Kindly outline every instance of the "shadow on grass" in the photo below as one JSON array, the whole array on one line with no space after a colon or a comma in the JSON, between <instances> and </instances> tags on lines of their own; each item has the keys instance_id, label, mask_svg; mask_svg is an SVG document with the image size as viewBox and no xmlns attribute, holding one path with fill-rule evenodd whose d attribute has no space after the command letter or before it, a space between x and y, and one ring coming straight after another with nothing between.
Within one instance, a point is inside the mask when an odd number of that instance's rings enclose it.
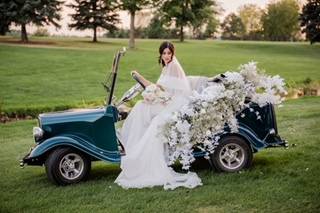
<instances>
[{"instance_id":1,"label":"shadow on grass","mask_svg":"<svg viewBox=\"0 0 320 213\"><path fill-rule=\"evenodd\" d=\"M108 164L101 162L97 162L92 164L92 169L88 178L86 182L91 183L97 181L102 181L113 182L117 177L121 171L119 164ZM254 156L253 162L251 166L247 171L249 172L253 172L262 168L269 169L276 167L278 167L277 164L281 163L281 156ZM198 173L207 172L211 173L212 172L217 175L222 174L213 169L207 160L203 158L197 158L195 162L192 163L190 170ZM26 178L23 182L33 183L37 185L44 186L52 185L47 178L45 171L38 173ZM175 171L185 173L187 170L183 170L181 165L177 164L172 166Z\"/></svg>"},{"instance_id":2,"label":"shadow on grass","mask_svg":"<svg viewBox=\"0 0 320 213\"><path fill-rule=\"evenodd\" d=\"M107 45L120 46L118 45L122 43L113 41L112 42L108 41L99 40L96 42L91 41L93 40L75 40L77 41L72 41L72 43L81 43L85 44L100 45Z\"/></svg>"},{"instance_id":3,"label":"shadow on grass","mask_svg":"<svg viewBox=\"0 0 320 213\"><path fill-rule=\"evenodd\" d=\"M19 45L47 45L45 46L50 45L55 45L58 43L51 41L42 41L36 40L38 41L32 40L27 41L29 42L22 42L21 40L9 38L2 38L0 41L0 43L16 44Z\"/></svg>"}]
</instances>

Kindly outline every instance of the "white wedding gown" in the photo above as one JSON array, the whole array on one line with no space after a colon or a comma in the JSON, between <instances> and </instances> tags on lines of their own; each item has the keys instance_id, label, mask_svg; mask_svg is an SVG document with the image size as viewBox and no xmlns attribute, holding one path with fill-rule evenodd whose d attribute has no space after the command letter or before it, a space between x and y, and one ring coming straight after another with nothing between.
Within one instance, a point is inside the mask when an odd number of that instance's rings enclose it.
<instances>
[{"instance_id":1,"label":"white wedding gown","mask_svg":"<svg viewBox=\"0 0 320 213\"><path fill-rule=\"evenodd\" d=\"M164 186L164 189L174 189L178 187L182 187L193 188L202 184L201 180L196 173L190 172L185 174L175 172L172 168L167 165L166 158L165 142L161 137L161 133L162 127L173 112L188 102L187 96L191 94L190 86L184 72L176 58L173 56L173 60L167 65L163 69L157 84L161 85L172 97L171 101L165 105L161 104L148 104L143 101L139 101L134 107L125 121L120 133L120 139L124 146L126 154L121 160L121 172L115 181L116 183L124 188L138 188L158 186Z\"/></svg>"}]
</instances>

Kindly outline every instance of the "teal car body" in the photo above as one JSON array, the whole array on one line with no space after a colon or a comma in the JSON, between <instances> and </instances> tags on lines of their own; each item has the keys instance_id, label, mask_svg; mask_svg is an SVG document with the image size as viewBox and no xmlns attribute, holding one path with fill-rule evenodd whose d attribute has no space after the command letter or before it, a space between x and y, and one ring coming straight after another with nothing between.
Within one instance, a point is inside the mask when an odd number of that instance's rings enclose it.
<instances>
[{"instance_id":1,"label":"teal car body","mask_svg":"<svg viewBox=\"0 0 320 213\"><path fill-rule=\"evenodd\" d=\"M51 150L61 146L70 146L80 150L96 159L114 162L120 162L120 154L118 147L116 132L114 124L118 118L118 110L113 106L107 106L109 107L84 110L78 110L62 112L41 114L39 116L39 127L45 131L41 140L36 141L36 145L24 160L25 163L32 165L41 165L44 163L45 157Z\"/></svg>"}]
</instances>

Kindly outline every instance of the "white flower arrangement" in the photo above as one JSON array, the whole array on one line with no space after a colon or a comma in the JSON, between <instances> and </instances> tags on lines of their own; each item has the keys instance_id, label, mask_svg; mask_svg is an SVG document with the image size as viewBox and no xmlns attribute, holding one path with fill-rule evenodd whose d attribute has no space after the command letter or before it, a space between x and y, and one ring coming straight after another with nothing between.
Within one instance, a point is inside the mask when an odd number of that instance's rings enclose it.
<instances>
[{"instance_id":1,"label":"white flower arrangement","mask_svg":"<svg viewBox=\"0 0 320 213\"><path fill-rule=\"evenodd\" d=\"M200 93L194 91L190 99L189 103L184 106L173 114L169 121L165 124L163 134L165 141L169 146L169 164L179 161L182 165L184 169L189 169L190 165L195 159L193 153L195 147L206 153L205 158L209 158L209 154L213 153L216 146L218 145L219 137L228 127L231 132L238 132L238 125L236 115L240 114L241 117L245 116L241 111L250 106L245 102L246 98L250 98L252 102L256 103L262 107L268 103L275 104L280 104L284 99L279 95L287 93L284 87L284 80L278 76L267 76L257 69L256 62L250 62L240 66L238 72L226 72L220 83L208 83L208 86ZM261 118L258 112L256 111L257 119ZM251 107L250 112L254 111Z\"/></svg>"},{"instance_id":2,"label":"white flower arrangement","mask_svg":"<svg viewBox=\"0 0 320 213\"><path fill-rule=\"evenodd\" d=\"M166 104L171 98L168 93L161 89L161 87L155 84L150 84L150 85L146 87L144 91L142 93L143 99L144 97L144 102L150 104L158 104L156 103Z\"/></svg>"}]
</instances>

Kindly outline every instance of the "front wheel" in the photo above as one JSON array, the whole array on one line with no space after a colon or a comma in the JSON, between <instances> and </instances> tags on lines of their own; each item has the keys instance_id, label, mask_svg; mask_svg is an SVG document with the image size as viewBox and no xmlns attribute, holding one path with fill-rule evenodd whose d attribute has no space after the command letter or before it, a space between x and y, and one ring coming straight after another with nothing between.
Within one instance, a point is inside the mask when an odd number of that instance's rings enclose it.
<instances>
[{"instance_id":1,"label":"front wheel","mask_svg":"<svg viewBox=\"0 0 320 213\"><path fill-rule=\"evenodd\" d=\"M83 153L77 150L67 147L65 148L59 148L55 150L50 154L45 163L46 171L49 180L57 185L65 185L77 183L87 178L89 174L91 167L91 162L89 158Z\"/></svg>"},{"instance_id":2,"label":"front wheel","mask_svg":"<svg viewBox=\"0 0 320 213\"><path fill-rule=\"evenodd\" d=\"M210 157L213 164L217 171L222 172L237 172L245 168L249 168L252 162L252 151L250 147L245 140L238 136L227 136L220 141L219 144L212 155Z\"/></svg>"}]
</instances>

